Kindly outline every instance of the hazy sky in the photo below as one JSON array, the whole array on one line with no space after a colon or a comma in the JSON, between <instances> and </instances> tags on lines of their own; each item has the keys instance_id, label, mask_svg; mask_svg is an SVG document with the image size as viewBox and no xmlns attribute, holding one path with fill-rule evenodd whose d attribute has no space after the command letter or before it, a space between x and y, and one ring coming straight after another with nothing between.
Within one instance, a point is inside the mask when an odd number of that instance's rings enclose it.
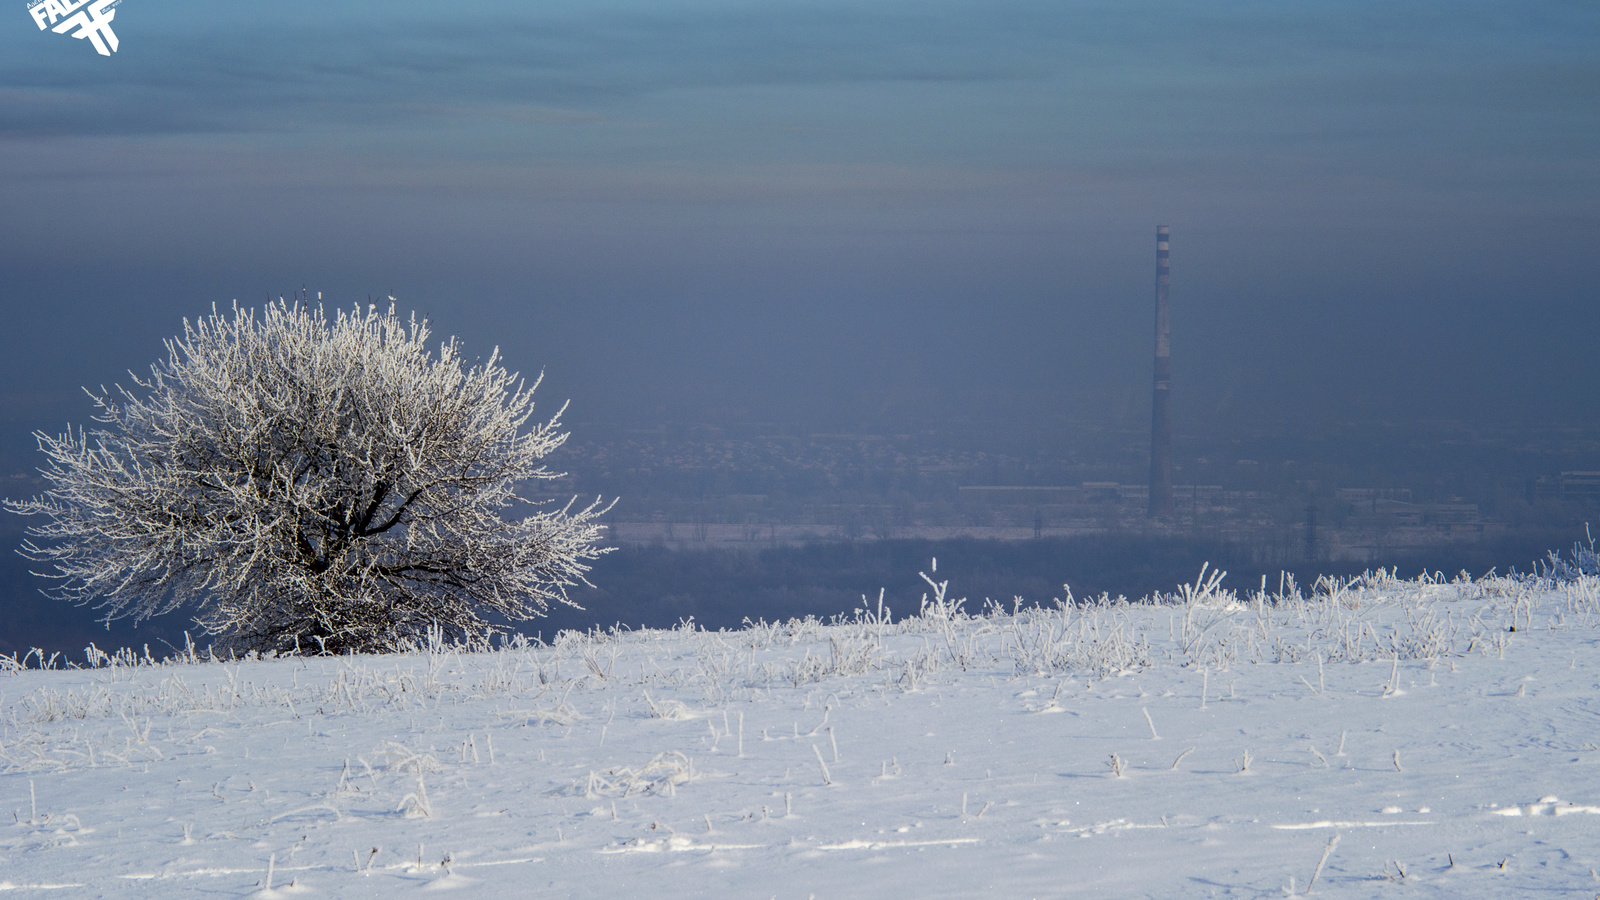
<instances>
[{"instance_id":1,"label":"hazy sky","mask_svg":"<svg viewBox=\"0 0 1600 900\"><path fill-rule=\"evenodd\" d=\"M513 367L548 370L546 397L575 401L570 418L620 424L733 409L755 417L862 424L892 413L1100 416L1147 409L1156 224L1172 226L1174 407L1181 422L1329 421L1347 417L1590 418L1600 412L1600 3L1576 2L1136 2L746 2L214 3L125 0L114 12L120 50L102 58L85 41L38 30L22 1L0 19L0 456L16 458L32 431L88 418L79 385L109 383L151 363L185 317L306 287L341 305L391 293L481 354L497 343Z\"/></svg>"}]
</instances>

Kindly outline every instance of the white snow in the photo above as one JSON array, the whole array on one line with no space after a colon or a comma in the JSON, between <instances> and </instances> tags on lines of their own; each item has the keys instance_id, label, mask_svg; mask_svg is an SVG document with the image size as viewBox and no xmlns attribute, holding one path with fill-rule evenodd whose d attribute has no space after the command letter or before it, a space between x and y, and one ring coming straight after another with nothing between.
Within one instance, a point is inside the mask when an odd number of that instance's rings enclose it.
<instances>
[{"instance_id":1,"label":"white snow","mask_svg":"<svg viewBox=\"0 0 1600 900\"><path fill-rule=\"evenodd\" d=\"M1305 891L1328 896L1496 897L1600 891L1599 579L1554 585L1507 579L1401 582L1379 576L1313 591L1236 596L1213 583L1150 601L967 613L936 590L920 616L893 623L870 613L836 625L805 620L713 634L692 629L561 636L555 643L473 651L437 646L404 655L146 663L125 656L109 667L0 673L0 894L23 896L393 897L415 891L457 891L461 896L836 897L1265 897Z\"/></svg>"}]
</instances>

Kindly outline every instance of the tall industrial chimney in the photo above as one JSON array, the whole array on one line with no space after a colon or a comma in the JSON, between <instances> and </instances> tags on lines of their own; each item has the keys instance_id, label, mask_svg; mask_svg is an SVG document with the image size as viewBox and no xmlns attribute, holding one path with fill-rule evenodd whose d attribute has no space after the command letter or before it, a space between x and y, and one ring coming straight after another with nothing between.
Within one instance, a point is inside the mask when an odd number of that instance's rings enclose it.
<instances>
[{"instance_id":1,"label":"tall industrial chimney","mask_svg":"<svg viewBox=\"0 0 1600 900\"><path fill-rule=\"evenodd\" d=\"M1169 263L1169 227L1157 226L1157 272L1153 409L1151 440L1149 499L1149 518L1170 521L1174 520L1174 506L1172 484L1172 445L1170 415L1170 337L1168 292L1170 280Z\"/></svg>"}]
</instances>

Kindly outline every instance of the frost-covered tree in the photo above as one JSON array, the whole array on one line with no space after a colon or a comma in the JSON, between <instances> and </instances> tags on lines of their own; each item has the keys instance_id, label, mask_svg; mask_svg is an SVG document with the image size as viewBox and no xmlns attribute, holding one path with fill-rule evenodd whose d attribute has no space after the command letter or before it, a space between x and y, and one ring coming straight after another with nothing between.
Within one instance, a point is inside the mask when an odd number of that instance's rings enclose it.
<instances>
[{"instance_id":1,"label":"frost-covered tree","mask_svg":"<svg viewBox=\"0 0 1600 900\"><path fill-rule=\"evenodd\" d=\"M188 606L206 632L244 651L370 652L391 649L438 626L448 638L478 639L495 630L485 616L525 621L564 601L599 553L601 501L582 507L544 507L525 496L532 481L557 477L540 460L564 441L556 416L530 427L534 389L499 364L498 352L469 370L452 338L430 354L428 323L371 308L335 314L281 301L259 313L238 309L185 324L183 336L166 342L167 358L128 388L94 394L96 428L36 437L47 458L44 493L28 501L6 501L7 509L44 520L30 528L23 554L52 566L50 594L76 603L96 603L106 618L144 618Z\"/></svg>"}]
</instances>

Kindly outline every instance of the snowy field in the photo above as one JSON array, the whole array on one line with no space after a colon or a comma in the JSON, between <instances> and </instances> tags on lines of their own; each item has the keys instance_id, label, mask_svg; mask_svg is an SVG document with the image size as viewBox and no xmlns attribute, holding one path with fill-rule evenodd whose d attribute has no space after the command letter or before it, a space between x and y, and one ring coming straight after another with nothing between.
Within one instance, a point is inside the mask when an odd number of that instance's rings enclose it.
<instances>
[{"instance_id":1,"label":"snowy field","mask_svg":"<svg viewBox=\"0 0 1600 900\"><path fill-rule=\"evenodd\" d=\"M1504 578L1404 581L1379 576L1302 591L1289 585L1232 593L1211 579L1154 600L1015 607L948 602L931 588L919 616L894 621L869 603L848 622L762 624L732 633L681 629L583 635L472 652L437 645L404 655L243 661L99 659L93 669L0 671L0 892L9 896L210 897L388 897L452 888L477 896L742 897L1276 897L1303 892L1332 897L1495 897L1600 894L1600 579L1558 584Z\"/></svg>"}]
</instances>

